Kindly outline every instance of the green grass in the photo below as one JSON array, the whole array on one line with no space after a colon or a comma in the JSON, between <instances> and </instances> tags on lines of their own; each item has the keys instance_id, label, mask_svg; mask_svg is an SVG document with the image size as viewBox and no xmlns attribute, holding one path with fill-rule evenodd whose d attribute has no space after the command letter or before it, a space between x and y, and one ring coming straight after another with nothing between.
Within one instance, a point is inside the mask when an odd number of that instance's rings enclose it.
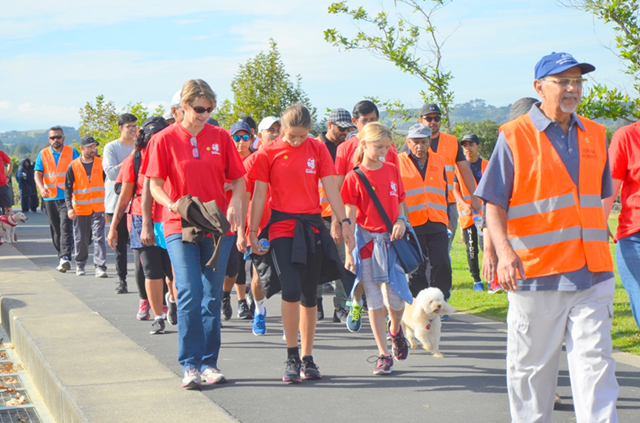
<instances>
[{"instance_id":1,"label":"green grass","mask_svg":"<svg viewBox=\"0 0 640 423\"><path fill-rule=\"evenodd\" d=\"M507 296L502 294L490 295L486 292L476 292L472 290L473 281L470 274L466 258L465 248L459 230L453 244L452 258L453 280L453 290L451 298L451 303L457 310L495 320L505 322L508 308ZM633 354L640 355L640 332L632 315L627 293L621 283L617 270L615 272L616 291L614 301L614 315L612 331L613 345L615 349ZM618 224L618 214L612 214L609 220L609 225L614 234ZM611 240L610 247L614 263L614 269L617 269L616 262L615 245Z\"/></svg>"}]
</instances>

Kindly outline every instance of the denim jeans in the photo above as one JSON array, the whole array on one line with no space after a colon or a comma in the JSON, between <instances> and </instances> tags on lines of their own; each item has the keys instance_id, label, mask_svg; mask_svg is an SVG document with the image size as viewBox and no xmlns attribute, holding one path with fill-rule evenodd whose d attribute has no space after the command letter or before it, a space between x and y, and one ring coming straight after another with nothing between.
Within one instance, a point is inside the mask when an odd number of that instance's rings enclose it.
<instances>
[{"instance_id":1,"label":"denim jeans","mask_svg":"<svg viewBox=\"0 0 640 423\"><path fill-rule=\"evenodd\" d=\"M620 277L629 297L632 313L635 319L637 325L640 329L640 231L627 237L618 240L616 250L617 265Z\"/></svg>"},{"instance_id":2,"label":"denim jeans","mask_svg":"<svg viewBox=\"0 0 640 423\"><path fill-rule=\"evenodd\" d=\"M194 244L190 243L182 244L182 234L174 234L166 238L167 249L174 267L177 292L178 336L179 347L178 359L184 371L193 368L203 371L208 367L217 367L218 356L221 344L220 327L222 288L225 273L233 237L223 237L219 248L218 267L215 272L210 268L204 266L213 254L213 246L210 238L203 238Z\"/></svg>"}]
</instances>

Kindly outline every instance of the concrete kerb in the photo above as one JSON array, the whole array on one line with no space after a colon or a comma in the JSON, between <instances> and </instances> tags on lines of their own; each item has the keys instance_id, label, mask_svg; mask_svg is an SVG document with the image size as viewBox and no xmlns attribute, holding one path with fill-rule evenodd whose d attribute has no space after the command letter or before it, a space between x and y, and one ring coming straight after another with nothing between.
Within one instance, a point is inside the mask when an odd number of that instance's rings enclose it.
<instances>
[{"instance_id":1,"label":"concrete kerb","mask_svg":"<svg viewBox=\"0 0 640 423\"><path fill-rule=\"evenodd\" d=\"M30 375L51 413L58 422L134 422L147 421L168 422L201 420L204 416L217 422L237 422L234 418L200 392L185 392L177 386L181 378L100 315L92 310L12 246L5 244L0 249L0 309L1 323L9 336L21 361Z\"/></svg>"}]
</instances>

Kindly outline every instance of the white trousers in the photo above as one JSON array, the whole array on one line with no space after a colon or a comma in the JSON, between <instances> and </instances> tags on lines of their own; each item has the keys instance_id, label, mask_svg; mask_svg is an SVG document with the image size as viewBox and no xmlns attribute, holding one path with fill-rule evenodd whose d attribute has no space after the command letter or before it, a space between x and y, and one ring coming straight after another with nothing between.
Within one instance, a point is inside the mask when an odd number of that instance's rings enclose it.
<instances>
[{"instance_id":1,"label":"white trousers","mask_svg":"<svg viewBox=\"0 0 640 423\"><path fill-rule=\"evenodd\" d=\"M507 382L512 422L551 422L558 376L559 364L563 340L566 344L571 385L577 422L617 422L616 403L619 389L615 374L615 361L612 357L611 331L615 285L613 279L584 290L568 292L562 291L521 291L509 293L507 356Z\"/></svg>"}]
</instances>

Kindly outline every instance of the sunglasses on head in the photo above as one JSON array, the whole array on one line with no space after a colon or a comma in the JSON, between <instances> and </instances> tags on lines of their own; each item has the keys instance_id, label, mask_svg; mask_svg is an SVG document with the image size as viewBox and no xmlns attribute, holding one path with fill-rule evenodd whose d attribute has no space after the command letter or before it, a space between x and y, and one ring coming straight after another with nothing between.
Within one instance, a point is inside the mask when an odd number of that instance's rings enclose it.
<instances>
[{"instance_id":1,"label":"sunglasses on head","mask_svg":"<svg viewBox=\"0 0 640 423\"><path fill-rule=\"evenodd\" d=\"M242 135L236 135L232 136L232 139L236 142L245 141L249 141L250 139L250 135L246 134Z\"/></svg>"},{"instance_id":2,"label":"sunglasses on head","mask_svg":"<svg viewBox=\"0 0 640 423\"><path fill-rule=\"evenodd\" d=\"M192 108L196 113L201 114L206 112L206 113L210 114L214 109L213 107L206 108L201 106L192 106Z\"/></svg>"},{"instance_id":3,"label":"sunglasses on head","mask_svg":"<svg viewBox=\"0 0 640 423\"><path fill-rule=\"evenodd\" d=\"M54 136L50 136L49 139L52 140L59 140L63 138L64 137L60 135L56 135Z\"/></svg>"},{"instance_id":4,"label":"sunglasses on head","mask_svg":"<svg viewBox=\"0 0 640 423\"><path fill-rule=\"evenodd\" d=\"M438 116L423 116L423 119L427 120L429 123L433 121L438 122L442 121L441 120L441 116L437 115Z\"/></svg>"}]
</instances>

